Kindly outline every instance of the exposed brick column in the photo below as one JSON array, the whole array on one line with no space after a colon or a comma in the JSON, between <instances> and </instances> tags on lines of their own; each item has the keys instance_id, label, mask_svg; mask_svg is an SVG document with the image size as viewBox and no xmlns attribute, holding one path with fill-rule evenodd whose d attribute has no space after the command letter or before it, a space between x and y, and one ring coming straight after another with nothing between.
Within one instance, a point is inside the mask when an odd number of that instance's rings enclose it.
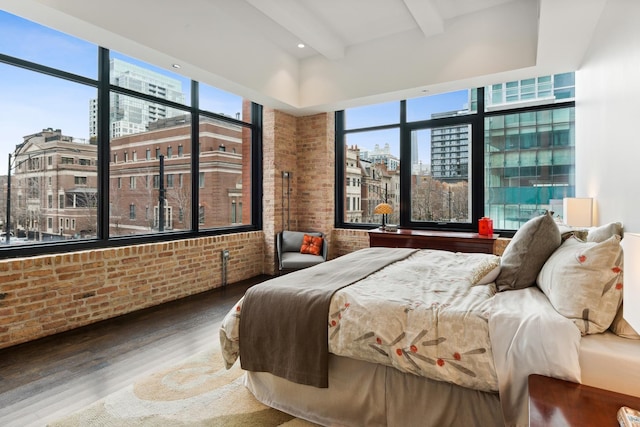
<instances>
[{"instance_id":1,"label":"exposed brick column","mask_svg":"<svg viewBox=\"0 0 640 427\"><path fill-rule=\"evenodd\" d=\"M296 230L298 225L296 194L297 159L296 134L296 118L280 111L265 108L263 114L263 228L265 237L264 270L265 274L275 274L277 270L276 264L275 235L286 227L285 222L289 219L289 229ZM286 211L287 203L283 196L283 171L291 172L292 176L291 184L288 217Z\"/></svg>"},{"instance_id":2,"label":"exposed brick column","mask_svg":"<svg viewBox=\"0 0 640 427\"><path fill-rule=\"evenodd\" d=\"M331 245L331 236L334 225L335 187L335 130L334 113L324 113L298 118L297 123L297 158L298 172L296 177L297 191L297 205L300 230L321 231L325 233L329 241L330 257L333 257L334 252Z\"/></svg>"}]
</instances>

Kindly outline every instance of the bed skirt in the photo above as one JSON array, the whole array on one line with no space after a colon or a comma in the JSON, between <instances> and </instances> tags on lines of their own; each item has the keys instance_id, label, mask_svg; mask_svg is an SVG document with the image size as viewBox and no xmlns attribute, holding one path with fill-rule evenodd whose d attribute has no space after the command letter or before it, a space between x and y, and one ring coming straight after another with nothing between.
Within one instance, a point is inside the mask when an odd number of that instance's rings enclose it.
<instances>
[{"instance_id":1,"label":"bed skirt","mask_svg":"<svg viewBox=\"0 0 640 427\"><path fill-rule=\"evenodd\" d=\"M329 388L319 388L293 383L268 373L246 372L245 384L258 400L267 405L300 418L325 426L434 426L500 426L504 425L498 393L489 393L465 388L453 384L431 380L402 372L392 368L329 354Z\"/></svg>"}]
</instances>

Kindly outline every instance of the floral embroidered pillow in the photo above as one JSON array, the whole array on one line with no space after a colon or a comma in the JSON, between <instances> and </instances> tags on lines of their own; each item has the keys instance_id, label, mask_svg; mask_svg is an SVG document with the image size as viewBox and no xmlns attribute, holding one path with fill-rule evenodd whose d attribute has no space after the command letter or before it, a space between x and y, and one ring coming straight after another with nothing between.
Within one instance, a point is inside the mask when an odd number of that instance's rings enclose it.
<instances>
[{"instance_id":1,"label":"floral embroidered pillow","mask_svg":"<svg viewBox=\"0 0 640 427\"><path fill-rule=\"evenodd\" d=\"M620 243L620 237L616 235L602 242L582 242L574 236L568 239L551 255L542 268L537 279L538 286L546 295L556 311L573 321L584 335L603 332L610 326L622 301L622 249Z\"/></svg>"},{"instance_id":2,"label":"floral embroidered pillow","mask_svg":"<svg viewBox=\"0 0 640 427\"><path fill-rule=\"evenodd\" d=\"M304 254L320 255L322 250L323 238L316 236L311 236L306 234L303 236L303 240L300 252Z\"/></svg>"}]
</instances>

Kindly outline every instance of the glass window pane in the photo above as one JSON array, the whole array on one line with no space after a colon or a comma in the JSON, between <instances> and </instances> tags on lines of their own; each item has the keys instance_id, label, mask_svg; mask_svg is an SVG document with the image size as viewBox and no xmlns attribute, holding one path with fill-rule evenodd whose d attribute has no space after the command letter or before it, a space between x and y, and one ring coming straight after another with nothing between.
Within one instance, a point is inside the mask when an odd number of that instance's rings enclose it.
<instances>
[{"instance_id":1,"label":"glass window pane","mask_svg":"<svg viewBox=\"0 0 640 427\"><path fill-rule=\"evenodd\" d=\"M0 52L25 60L91 78L97 79L98 47L95 45L33 22L0 10Z\"/></svg>"},{"instance_id":2,"label":"glass window pane","mask_svg":"<svg viewBox=\"0 0 640 427\"><path fill-rule=\"evenodd\" d=\"M95 237L97 216L97 149L88 136L89 100L96 96L96 88L6 65L0 63L0 110L4 112L0 117L0 151L4 161L0 162L0 175L7 175L6 186L10 189L9 212L9 243L20 244L29 244L77 238ZM1 211L2 235L0 241L6 245L5 225L7 218L6 200L4 196ZM55 128L42 128L43 123L54 124ZM76 221L76 230L71 228L72 219ZM7 172L8 158L12 167Z\"/></svg>"},{"instance_id":3,"label":"glass window pane","mask_svg":"<svg viewBox=\"0 0 640 427\"><path fill-rule=\"evenodd\" d=\"M412 171L411 206L411 221L469 223L471 216L470 175L471 125L467 124L412 131L412 150L426 151L430 153L430 166L419 171Z\"/></svg>"},{"instance_id":4,"label":"glass window pane","mask_svg":"<svg viewBox=\"0 0 640 427\"><path fill-rule=\"evenodd\" d=\"M199 125L200 133L200 150L199 165L200 169L199 184L200 211L199 220L201 229L214 228L251 223L251 140L252 135L250 128L232 124L219 120L201 116Z\"/></svg>"},{"instance_id":5,"label":"glass window pane","mask_svg":"<svg viewBox=\"0 0 640 427\"><path fill-rule=\"evenodd\" d=\"M249 123L251 122L250 108L243 109L243 98L205 84L199 83L199 105L200 109L209 111L221 115L229 117Z\"/></svg>"},{"instance_id":6,"label":"glass window pane","mask_svg":"<svg viewBox=\"0 0 640 427\"><path fill-rule=\"evenodd\" d=\"M110 80L113 85L181 104L190 105L190 80L180 75L112 51L110 55ZM152 110L148 112L151 116L156 115L158 119L171 117L182 114L174 109L167 108L156 112Z\"/></svg>"},{"instance_id":7,"label":"glass window pane","mask_svg":"<svg viewBox=\"0 0 640 427\"><path fill-rule=\"evenodd\" d=\"M477 89L465 90L416 98L407 100L407 122L423 120L428 120L436 118L449 117L473 113L477 112Z\"/></svg>"},{"instance_id":8,"label":"glass window pane","mask_svg":"<svg viewBox=\"0 0 640 427\"><path fill-rule=\"evenodd\" d=\"M573 196L575 192L574 113L573 108L566 109L541 111L524 118L520 114L521 124L516 128L510 128L508 138L520 138L520 149L514 146L509 150L500 151L500 142L494 140L492 127L496 117L485 118L485 214L493 219L495 229L517 229L529 219L545 210L553 210L552 205L556 200ZM554 117L554 127L552 132L548 124L550 115ZM504 164L501 160L500 154L504 154ZM531 123L534 116L538 123Z\"/></svg>"},{"instance_id":9,"label":"glass window pane","mask_svg":"<svg viewBox=\"0 0 640 427\"><path fill-rule=\"evenodd\" d=\"M345 110L345 129L354 129L399 123L400 119L400 102L391 102L389 103L379 104L353 108Z\"/></svg>"},{"instance_id":10,"label":"glass window pane","mask_svg":"<svg viewBox=\"0 0 640 427\"><path fill-rule=\"evenodd\" d=\"M191 202L190 178L191 172L190 156L191 138L191 116L185 113L181 116L147 122L148 130L128 129L128 132L117 132L118 136L112 138L110 148L110 236L117 236L145 234L191 229L190 216L186 215L182 220L177 219L180 212L190 212ZM111 97L121 105L144 109L149 107L145 101L122 95L112 93ZM182 157L174 156L170 158L164 154L173 146L183 146L186 154ZM184 177L183 186L169 186L168 177L180 174ZM136 206L136 216L129 215L132 204ZM112 121L112 134L117 123ZM133 155L133 153L145 153L145 155ZM161 159L164 165L161 172ZM164 210L164 216L159 215Z\"/></svg>"},{"instance_id":11,"label":"glass window pane","mask_svg":"<svg viewBox=\"0 0 640 427\"><path fill-rule=\"evenodd\" d=\"M373 214L376 205L385 201L391 205L394 212L385 218L388 223L398 223L399 216L399 129L390 130L351 133L346 136L345 148L346 152L345 177L345 207L344 216L345 222L358 223L381 223L380 215Z\"/></svg>"}]
</instances>

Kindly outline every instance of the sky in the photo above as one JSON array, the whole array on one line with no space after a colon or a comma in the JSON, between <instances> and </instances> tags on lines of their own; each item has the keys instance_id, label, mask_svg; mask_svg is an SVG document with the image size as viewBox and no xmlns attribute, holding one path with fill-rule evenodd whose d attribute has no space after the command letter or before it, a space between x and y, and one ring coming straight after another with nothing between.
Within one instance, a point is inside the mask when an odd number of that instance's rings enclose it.
<instances>
[{"instance_id":1,"label":"sky","mask_svg":"<svg viewBox=\"0 0 640 427\"><path fill-rule=\"evenodd\" d=\"M0 63L0 175L7 175L8 155L23 141L23 137L40 131L46 128L61 129L63 135L79 139L89 139L89 101L98 95L95 87L74 83L39 73ZM98 46L18 17L0 10L0 53L97 80ZM235 117L235 113L241 111L242 98L201 83L200 104L201 108ZM188 102L190 98L190 80L178 74L136 60L112 51L112 56L180 80Z\"/></svg>"}]
</instances>

